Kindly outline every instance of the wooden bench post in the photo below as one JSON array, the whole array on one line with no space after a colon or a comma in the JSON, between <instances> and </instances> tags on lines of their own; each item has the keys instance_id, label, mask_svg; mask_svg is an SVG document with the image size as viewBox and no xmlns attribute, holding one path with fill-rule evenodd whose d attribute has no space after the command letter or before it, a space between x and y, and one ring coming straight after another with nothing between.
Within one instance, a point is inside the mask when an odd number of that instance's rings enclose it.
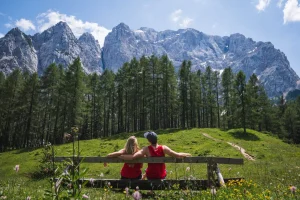
<instances>
[{"instance_id":1,"label":"wooden bench post","mask_svg":"<svg viewBox=\"0 0 300 200\"><path fill-rule=\"evenodd\" d=\"M212 159L209 159L207 163L207 179L208 177L207 183L207 187L210 188L213 186L217 186L216 185L214 174L215 170L217 166L217 162L216 164Z\"/></svg>"}]
</instances>

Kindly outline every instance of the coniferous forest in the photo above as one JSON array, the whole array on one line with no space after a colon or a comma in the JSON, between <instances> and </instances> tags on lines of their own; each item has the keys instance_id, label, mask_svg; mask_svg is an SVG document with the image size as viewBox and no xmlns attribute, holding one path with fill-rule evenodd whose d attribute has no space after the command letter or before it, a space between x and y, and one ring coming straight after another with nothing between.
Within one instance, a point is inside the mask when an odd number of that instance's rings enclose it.
<instances>
[{"instance_id":1,"label":"coniferous forest","mask_svg":"<svg viewBox=\"0 0 300 200\"><path fill-rule=\"evenodd\" d=\"M300 143L300 98L294 101L286 102L282 96L275 101L269 99L255 74L247 80L245 74L241 71L234 75L230 67L225 69L222 74L208 66L205 71L191 71L191 61L183 61L177 72L167 56L158 57L152 56L150 57L142 57L138 60L134 58L129 62L124 64L116 73L106 69L102 74L84 74L79 57L71 65L67 66L52 64L46 69L43 75L24 73L17 69L7 76L0 72L0 151L30 147L38 147L49 142L56 144L64 143L65 136L75 126L79 128L80 139L92 139L127 132L173 128L214 127L224 129L243 128L245 133L247 128L263 131L269 134L274 134L290 143Z\"/></svg>"}]
</instances>

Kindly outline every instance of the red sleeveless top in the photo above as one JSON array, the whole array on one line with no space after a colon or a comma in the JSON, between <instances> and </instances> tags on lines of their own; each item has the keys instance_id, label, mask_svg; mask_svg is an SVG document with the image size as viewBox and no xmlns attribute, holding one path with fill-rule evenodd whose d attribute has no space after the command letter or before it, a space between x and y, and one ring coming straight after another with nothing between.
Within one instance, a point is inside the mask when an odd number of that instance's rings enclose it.
<instances>
[{"instance_id":1,"label":"red sleeveless top","mask_svg":"<svg viewBox=\"0 0 300 200\"><path fill-rule=\"evenodd\" d=\"M137 178L142 174L141 169L143 165L142 163L124 163L124 164L121 170L121 176L126 178L133 179Z\"/></svg>"},{"instance_id":2,"label":"red sleeveless top","mask_svg":"<svg viewBox=\"0 0 300 200\"><path fill-rule=\"evenodd\" d=\"M146 170L146 175L148 179L164 179L166 176L166 168L165 163L148 163L148 167ZM155 150L154 147L150 145L149 147L148 145L149 154L150 152L151 157L164 157L165 155L163 151L163 148L160 144Z\"/></svg>"}]
</instances>

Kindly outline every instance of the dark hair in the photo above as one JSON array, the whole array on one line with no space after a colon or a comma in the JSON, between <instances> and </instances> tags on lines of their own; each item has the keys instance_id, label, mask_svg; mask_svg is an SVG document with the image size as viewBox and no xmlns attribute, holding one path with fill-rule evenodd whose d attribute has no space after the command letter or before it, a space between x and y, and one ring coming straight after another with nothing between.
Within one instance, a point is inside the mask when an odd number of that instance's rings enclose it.
<instances>
[{"instance_id":1,"label":"dark hair","mask_svg":"<svg viewBox=\"0 0 300 200\"><path fill-rule=\"evenodd\" d=\"M154 145L157 144L157 138L152 138L147 140L149 141L149 142Z\"/></svg>"},{"instance_id":2,"label":"dark hair","mask_svg":"<svg viewBox=\"0 0 300 200\"><path fill-rule=\"evenodd\" d=\"M152 144L157 144L157 134L156 133L152 131L147 131L149 132L144 133L144 137L148 139L148 141Z\"/></svg>"}]
</instances>

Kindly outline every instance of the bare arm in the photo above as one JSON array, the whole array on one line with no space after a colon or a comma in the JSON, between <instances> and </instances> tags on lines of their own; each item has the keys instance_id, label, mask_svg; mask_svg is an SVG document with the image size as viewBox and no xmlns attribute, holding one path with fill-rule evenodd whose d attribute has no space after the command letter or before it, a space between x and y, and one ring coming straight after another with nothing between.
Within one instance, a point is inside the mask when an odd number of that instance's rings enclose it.
<instances>
[{"instance_id":1,"label":"bare arm","mask_svg":"<svg viewBox=\"0 0 300 200\"><path fill-rule=\"evenodd\" d=\"M188 157L192 155L188 153L184 153L180 152L179 153L174 151L168 147L164 145L163 148L164 153L172 157L179 158Z\"/></svg>"},{"instance_id":2,"label":"bare arm","mask_svg":"<svg viewBox=\"0 0 300 200\"><path fill-rule=\"evenodd\" d=\"M132 155L128 154L123 154L118 157L124 160L133 160L135 159L144 157L146 155L145 150L145 148L144 148L140 150L139 151Z\"/></svg>"},{"instance_id":3,"label":"bare arm","mask_svg":"<svg viewBox=\"0 0 300 200\"><path fill-rule=\"evenodd\" d=\"M117 157L123 154L125 151L126 150L123 149L119 150L119 151L108 154L107 157ZM108 166L108 163L103 163L105 168L106 167Z\"/></svg>"},{"instance_id":4,"label":"bare arm","mask_svg":"<svg viewBox=\"0 0 300 200\"><path fill-rule=\"evenodd\" d=\"M119 150L119 151L108 154L107 157L117 157L123 154L124 154L125 151L126 150L123 149Z\"/></svg>"}]
</instances>

